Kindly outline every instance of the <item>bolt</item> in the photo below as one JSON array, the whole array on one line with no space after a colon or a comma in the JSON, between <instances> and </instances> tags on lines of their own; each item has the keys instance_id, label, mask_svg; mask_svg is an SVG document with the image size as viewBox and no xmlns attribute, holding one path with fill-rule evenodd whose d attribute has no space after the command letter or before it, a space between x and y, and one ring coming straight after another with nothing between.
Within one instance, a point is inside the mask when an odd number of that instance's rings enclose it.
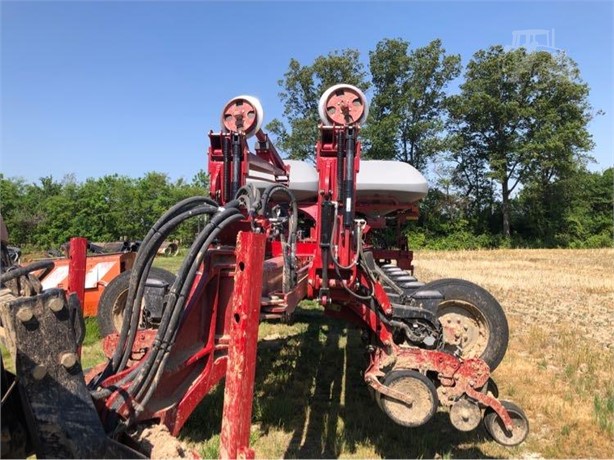
<instances>
[{"instance_id":1,"label":"bolt","mask_svg":"<svg viewBox=\"0 0 614 460\"><path fill-rule=\"evenodd\" d=\"M49 307L54 313L58 313L63 310L64 306L64 302L59 298L57 297L50 300L48 305Z\"/></svg>"},{"instance_id":2,"label":"bolt","mask_svg":"<svg viewBox=\"0 0 614 460\"><path fill-rule=\"evenodd\" d=\"M34 316L31 308L27 307L23 307L17 311L16 315L19 320L24 323L28 322L32 320Z\"/></svg>"},{"instance_id":3,"label":"bolt","mask_svg":"<svg viewBox=\"0 0 614 460\"><path fill-rule=\"evenodd\" d=\"M68 352L64 352L60 357L60 363L67 369L69 369L75 366L77 362L77 355L74 353Z\"/></svg>"},{"instance_id":4,"label":"bolt","mask_svg":"<svg viewBox=\"0 0 614 460\"><path fill-rule=\"evenodd\" d=\"M47 371L45 367L41 365L36 365L32 370L32 376L33 376L35 380L39 380L43 379L46 375Z\"/></svg>"}]
</instances>

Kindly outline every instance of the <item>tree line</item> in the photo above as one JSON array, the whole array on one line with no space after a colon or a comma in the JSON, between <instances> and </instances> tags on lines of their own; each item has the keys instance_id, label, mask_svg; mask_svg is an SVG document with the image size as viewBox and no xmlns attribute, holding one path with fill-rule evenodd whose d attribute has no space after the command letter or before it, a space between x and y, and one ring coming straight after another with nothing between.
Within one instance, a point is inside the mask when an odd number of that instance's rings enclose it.
<instances>
[{"instance_id":1,"label":"tree line","mask_svg":"<svg viewBox=\"0 0 614 460\"><path fill-rule=\"evenodd\" d=\"M371 94L371 110L362 132L364 157L368 159L393 159L410 163L428 177L432 189L421 205L421 218L408 234L414 247L599 247L613 245L613 189L612 168L592 174L586 166L593 160L588 153L594 145L586 126L599 113L588 103L589 86L583 81L577 64L564 53L530 52L522 48L507 51L500 45L477 51L463 70L460 55L448 54L438 39L422 47L411 48L407 41L400 39L383 39L368 54L368 69L360 60L360 51L352 49L330 52L305 65L293 59L280 82L280 97L284 105L283 120L275 119L266 126L276 137L279 146L290 158L313 159L318 123L317 106L319 96L329 87L339 82L350 83ZM458 82L458 89L453 95L449 86Z\"/></svg>"},{"instance_id":2,"label":"tree line","mask_svg":"<svg viewBox=\"0 0 614 460\"><path fill-rule=\"evenodd\" d=\"M362 63L359 50L332 51L305 65L292 58L280 82L283 119L273 119L266 127L275 139L278 149L290 158L312 160L318 132L318 99L329 86L342 82L355 85L370 94L371 110L361 134L365 159L393 159L410 163L428 177L432 189L422 202L420 219L407 230L411 247L462 248L514 246L531 247L601 247L613 244L613 168L597 173L588 170L593 142L586 126L598 114L588 102L589 86L583 81L577 64L563 53L529 52L522 48L508 51L498 45L476 52L463 69L460 56L447 53L439 39L414 49L403 39L383 39L368 54L368 67ZM70 175L58 181L46 176L34 184L0 175L1 210L14 244L48 247L57 246L76 234L97 241L142 238L157 218L170 206L186 196L206 193L207 176L200 170L191 181L171 181L165 173L151 172L137 179L113 174L79 183ZM186 242L193 237L198 221L181 228L174 236ZM458 88L453 95L450 87L456 83Z\"/></svg>"},{"instance_id":3,"label":"tree line","mask_svg":"<svg viewBox=\"0 0 614 460\"><path fill-rule=\"evenodd\" d=\"M41 178L37 183L30 183L18 178L7 178L0 174L0 195L2 199L2 216L8 228L11 244L40 249L56 248L74 236L86 237L93 242L116 241L127 240L132 241L141 240L160 216L173 205L184 198L208 194L208 183L206 175L201 169L190 182L181 179L172 182L166 173L150 172L139 178L132 178L115 174L96 178L90 178L79 184L73 175L68 175L59 181L50 176ZM189 245L202 222L196 219L181 225L171 237Z\"/></svg>"}]
</instances>

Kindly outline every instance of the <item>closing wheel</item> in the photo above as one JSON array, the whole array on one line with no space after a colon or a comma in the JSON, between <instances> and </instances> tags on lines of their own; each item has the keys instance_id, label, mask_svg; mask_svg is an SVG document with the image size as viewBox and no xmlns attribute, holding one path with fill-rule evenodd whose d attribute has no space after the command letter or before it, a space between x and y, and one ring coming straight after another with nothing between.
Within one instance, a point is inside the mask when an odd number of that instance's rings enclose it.
<instances>
[{"instance_id":1,"label":"closing wheel","mask_svg":"<svg viewBox=\"0 0 614 460\"><path fill-rule=\"evenodd\" d=\"M233 98L225 105L221 115L221 128L225 131L237 132L245 134L249 138L256 134L260 129L262 125L264 114L262 106L259 100L255 97L247 95L242 95Z\"/></svg>"},{"instance_id":2,"label":"closing wheel","mask_svg":"<svg viewBox=\"0 0 614 460\"><path fill-rule=\"evenodd\" d=\"M329 88L324 92L319 101L318 108L319 115L323 124L327 125L331 124L345 126L353 124L362 124L366 121L369 107L366 97L360 89L352 85L346 84L338 84Z\"/></svg>"},{"instance_id":3,"label":"closing wheel","mask_svg":"<svg viewBox=\"0 0 614 460\"><path fill-rule=\"evenodd\" d=\"M444 300L439 304L437 314L443 328L445 348L452 352L459 350L462 358L480 357L489 365L491 371L497 367L505 355L507 348L509 336L509 330L506 316L497 300L488 291L473 283L459 279L442 279L427 284L420 290L435 290L441 292L444 296Z\"/></svg>"},{"instance_id":4,"label":"closing wheel","mask_svg":"<svg viewBox=\"0 0 614 460\"><path fill-rule=\"evenodd\" d=\"M100 333L103 337L113 333L121 331L123 320L123 315L126 303L129 285L131 270L126 270L112 280L103 291L98 306L97 317ZM157 267L151 267L149 274L148 279L156 279L165 282L170 286L174 283L175 277L171 272Z\"/></svg>"},{"instance_id":5,"label":"closing wheel","mask_svg":"<svg viewBox=\"0 0 614 460\"><path fill-rule=\"evenodd\" d=\"M513 429L511 433L506 429L502 420L497 413L490 409L488 409L484 417L484 424L487 431L494 440L498 443L507 446L515 446L523 442L527 437L529 430L529 422L522 409L515 404L509 401L500 401L508 412L513 424Z\"/></svg>"},{"instance_id":6,"label":"closing wheel","mask_svg":"<svg viewBox=\"0 0 614 460\"><path fill-rule=\"evenodd\" d=\"M401 392L409 396L413 399L413 403L408 405L404 402L394 399L380 393L376 393L376 400L381 409L397 424L408 427L416 427L425 424L435 414L438 404L438 399L435 387L431 381L424 375L416 371L410 370L396 370L388 373L385 378L383 383L388 387Z\"/></svg>"}]
</instances>

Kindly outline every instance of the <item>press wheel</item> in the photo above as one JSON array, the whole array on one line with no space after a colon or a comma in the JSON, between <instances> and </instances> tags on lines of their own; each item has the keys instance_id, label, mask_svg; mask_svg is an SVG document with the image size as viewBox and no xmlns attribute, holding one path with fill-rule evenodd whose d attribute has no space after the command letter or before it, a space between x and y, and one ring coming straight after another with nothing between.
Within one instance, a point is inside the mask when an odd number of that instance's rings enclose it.
<instances>
[{"instance_id":1,"label":"press wheel","mask_svg":"<svg viewBox=\"0 0 614 460\"><path fill-rule=\"evenodd\" d=\"M492 438L498 443L505 446L515 446L523 442L527 437L529 430L529 423L528 419L520 407L509 401L500 401L508 412L512 420L513 426L512 432L509 432L505 427L502 420L496 412L489 408L484 417L484 424L487 431Z\"/></svg>"}]
</instances>

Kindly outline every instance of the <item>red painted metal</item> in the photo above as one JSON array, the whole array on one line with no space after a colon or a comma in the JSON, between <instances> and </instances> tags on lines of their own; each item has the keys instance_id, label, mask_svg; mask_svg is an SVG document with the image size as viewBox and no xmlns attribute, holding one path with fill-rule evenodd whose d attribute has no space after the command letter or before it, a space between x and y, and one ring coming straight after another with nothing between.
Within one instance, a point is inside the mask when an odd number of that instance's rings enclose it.
<instances>
[{"instance_id":1,"label":"red painted metal","mask_svg":"<svg viewBox=\"0 0 614 460\"><path fill-rule=\"evenodd\" d=\"M236 458L240 453L247 458L254 458L254 452L249 447L249 440L256 358L262 277L263 273L262 261L265 255L265 235L252 233L239 233L237 240L236 257L237 257L234 294L232 302L232 319L230 329L230 338L226 376L222 424L220 438L220 458Z\"/></svg>"},{"instance_id":2,"label":"red painted metal","mask_svg":"<svg viewBox=\"0 0 614 460\"><path fill-rule=\"evenodd\" d=\"M75 237L70 239L69 250L69 262L68 285L68 294L75 293L79 299L81 308L83 308L85 300L85 284L86 270L87 248L87 239L80 237Z\"/></svg>"}]
</instances>

